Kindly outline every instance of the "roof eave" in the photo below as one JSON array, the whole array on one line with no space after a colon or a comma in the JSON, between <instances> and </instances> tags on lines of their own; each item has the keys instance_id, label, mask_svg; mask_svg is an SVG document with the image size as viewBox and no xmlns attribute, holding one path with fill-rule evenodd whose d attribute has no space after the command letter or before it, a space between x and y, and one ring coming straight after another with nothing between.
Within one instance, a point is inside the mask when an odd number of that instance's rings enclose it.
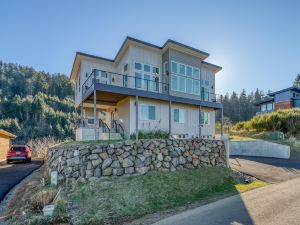
<instances>
[{"instance_id":1,"label":"roof eave","mask_svg":"<svg viewBox=\"0 0 300 225\"><path fill-rule=\"evenodd\" d=\"M17 136L7 131L0 129L0 134L1 134L10 138L12 138L12 139L17 137Z\"/></svg>"},{"instance_id":2,"label":"roof eave","mask_svg":"<svg viewBox=\"0 0 300 225\"><path fill-rule=\"evenodd\" d=\"M203 61L202 60L202 65L203 65L211 69L216 73L217 73L222 70L222 67L219 66L214 64Z\"/></svg>"}]
</instances>

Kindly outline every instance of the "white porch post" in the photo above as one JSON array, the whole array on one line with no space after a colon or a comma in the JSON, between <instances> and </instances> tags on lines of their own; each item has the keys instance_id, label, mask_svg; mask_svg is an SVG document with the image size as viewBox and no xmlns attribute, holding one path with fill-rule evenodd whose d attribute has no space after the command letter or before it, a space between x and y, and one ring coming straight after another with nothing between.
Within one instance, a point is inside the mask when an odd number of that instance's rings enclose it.
<instances>
[{"instance_id":1,"label":"white porch post","mask_svg":"<svg viewBox=\"0 0 300 225\"><path fill-rule=\"evenodd\" d=\"M83 115L83 100L81 103L81 127L82 129L84 125L84 121L82 120L84 120Z\"/></svg>"},{"instance_id":2,"label":"white porch post","mask_svg":"<svg viewBox=\"0 0 300 225\"><path fill-rule=\"evenodd\" d=\"M224 123L224 117L223 113L224 115L223 105L222 105L221 112L221 139L223 137L223 133ZM223 97L221 94L221 104L224 104L223 103Z\"/></svg>"},{"instance_id":3,"label":"white porch post","mask_svg":"<svg viewBox=\"0 0 300 225\"><path fill-rule=\"evenodd\" d=\"M172 118L171 120L172 116L172 103L170 99L169 102L169 138L171 138L172 124L171 125L172 122Z\"/></svg>"},{"instance_id":4,"label":"white porch post","mask_svg":"<svg viewBox=\"0 0 300 225\"><path fill-rule=\"evenodd\" d=\"M136 110L136 133L135 131L136 135L136 140L140 139L139 138L138 135L138 131L139 123L138 125L139 117L139 108L138 110L139 106L139 101L138 103L139 100L137 95L136 97L136 102L135 100Z\"/></svg>"},{"instance_id":5,"label":"white porch post","mask_svg":"<svg viewBox=\"0 0 300 225\"><path fill-rule=\"evenodd\" d=\"M200 105L199 110L199 139L201 139L201 125L202 127L201 120L201 112L202 108Z\"/></svg>"},{"instance_id":6,"label":"white porch post","mask_svg":"<svg viewBox=\"0 0 300 225\"><path fill-rule=\"evenodd\" d=\"M97 140L97 131L96 133L97 129L97 117L96 108L97 110L96 105L96 91L94 88L94 139Z\"/></svg>"}]
</instances>

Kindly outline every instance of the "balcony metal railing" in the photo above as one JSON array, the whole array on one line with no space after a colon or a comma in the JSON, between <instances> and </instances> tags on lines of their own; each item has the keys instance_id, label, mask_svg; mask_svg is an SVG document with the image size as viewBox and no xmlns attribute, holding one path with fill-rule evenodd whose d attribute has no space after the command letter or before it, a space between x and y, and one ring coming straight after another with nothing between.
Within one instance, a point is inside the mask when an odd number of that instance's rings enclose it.
<instances>
[{"instance_id":1,"label":"balcony metal railing","mask_svg":"<svg viewBox=\"0 0 300 225\"><path fill-rule=\"evenodd\" d=\"M159 93L168 94L170 86L169 83L160 82L158 77L155 77L151 80L133 76L100 70L94 69L83 84L82 87L82 94L84 95L87 90L95 84L103 84L116 86L142 90ZM200 97L199 95L200 100L209 102L222 103L222 95L211 93L205 92L201 90Z\"/></svg>"}]
</instances>

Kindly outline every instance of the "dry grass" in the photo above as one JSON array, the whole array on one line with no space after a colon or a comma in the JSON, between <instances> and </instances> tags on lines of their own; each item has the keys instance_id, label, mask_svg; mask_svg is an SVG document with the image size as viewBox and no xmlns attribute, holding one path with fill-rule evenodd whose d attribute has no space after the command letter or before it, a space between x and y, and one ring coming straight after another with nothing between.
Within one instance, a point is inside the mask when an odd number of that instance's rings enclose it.
<instances>
[{"instance_id":1,"label":"dry grass","mask_svg":"<svg viewBox=\"0 0 300 225\"><path fill-rule=\"evenodd\" d=\"M187 206L193 203L203 204L251 189L266 185L265 183L257 181L250 184L238 184L234 181L237 174L229 169L213 167L191 170L184 170L173 172L154 172L142 176L120 177L111 177L100 180L96 182L79 183L71 188L64 188L61 195L56 202L57 206L53 217L43 218L41 209L44 204L48 204L52 202L54 197L57 192L57 188L46 186L42 186L40 182L40 177L44 175L44 168L34 173L30 180L24 184L16 194L8 208L8 212L16 211L16 215L11 219L9 224L16 225L22 224L35 225L42 225L47 224L51 225L66 224L78 225L119 224L141 217L145 215L166 210L176 209L182 206ZM65 205L71 200L73 206L67 210Z\"/></svg>"}]
</instances>

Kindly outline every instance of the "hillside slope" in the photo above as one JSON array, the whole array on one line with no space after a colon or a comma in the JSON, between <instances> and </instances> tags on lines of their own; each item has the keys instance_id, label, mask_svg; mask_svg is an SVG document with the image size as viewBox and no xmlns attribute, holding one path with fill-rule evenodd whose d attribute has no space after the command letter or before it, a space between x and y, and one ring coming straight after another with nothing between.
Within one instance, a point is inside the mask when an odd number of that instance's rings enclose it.
<instances>
[{"instance_id":1,"label":"hillside slope","mask_svg":"<svg viewBox=\"0 0 300 225\"><path fill-rule=\"evenodd\" d=\"M31 139L50 136L59 139L74 138L75 115L73 99L73 86L69 81L67 76L62 74L50 74L43 71L37 71L30 67L22 66L15 64L0 62L0 128L14 133L19 137L14 141L21 142L26 142Z\"/></svg>"}]
</instances>

